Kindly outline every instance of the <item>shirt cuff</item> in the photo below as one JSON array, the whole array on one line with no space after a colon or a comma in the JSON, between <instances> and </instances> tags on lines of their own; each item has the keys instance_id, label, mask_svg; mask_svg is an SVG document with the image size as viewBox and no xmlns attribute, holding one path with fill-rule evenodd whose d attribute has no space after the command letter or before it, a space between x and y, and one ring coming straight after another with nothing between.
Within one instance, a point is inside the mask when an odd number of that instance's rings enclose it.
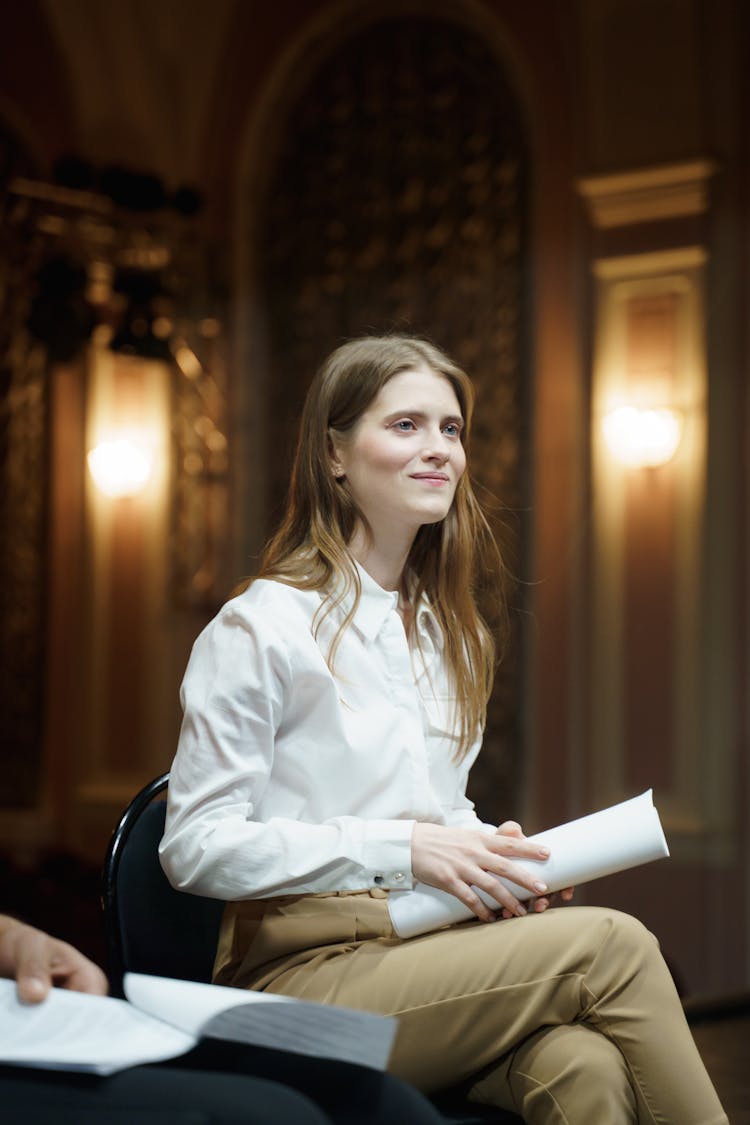
<instances>
[{"instance_id":1,"label":"shirt cuff","mask_svg":"<svg viewBox=\"0 0 750 1125\"><path fill-rule=\"evenodd\" d=\"M400 890L413 888L414 882L411 866L411 837L416 821L375 820L366 822L364 853L366 876L373 887L379 887L386 890Z\"/></svg>"}]
</instances>

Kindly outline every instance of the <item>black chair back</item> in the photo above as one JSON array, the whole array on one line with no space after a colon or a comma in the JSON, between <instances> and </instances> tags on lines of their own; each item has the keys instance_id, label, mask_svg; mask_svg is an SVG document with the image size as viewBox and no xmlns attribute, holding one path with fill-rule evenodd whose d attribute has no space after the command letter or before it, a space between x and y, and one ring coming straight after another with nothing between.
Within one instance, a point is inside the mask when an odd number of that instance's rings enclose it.
<instances>
[{"instance_id":1,"label":"black chair back","mask_svg":"<svg viewBox=\"0 0 750 1125\"><path fill-rule=\"evenodd\" d=\"M130 971L206 982L210 981L223 907L223 902L173 890L163 872L158 857L158 847L164 828L166 806L165 797L169 776L166 772L139 792L124 812L111 839L104 865L102 895L110 986L113 994L121 996L123 973Z\"/></svg>"}]
</instances>

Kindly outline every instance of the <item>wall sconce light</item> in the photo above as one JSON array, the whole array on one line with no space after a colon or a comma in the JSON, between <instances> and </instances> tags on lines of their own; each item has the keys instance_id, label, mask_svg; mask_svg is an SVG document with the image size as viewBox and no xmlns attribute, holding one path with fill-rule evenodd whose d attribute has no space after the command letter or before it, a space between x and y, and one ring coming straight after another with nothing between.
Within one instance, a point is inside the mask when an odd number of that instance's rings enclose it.
<instances>
[{"instance_id":1,"label":"wall sconce light","mask_svg":"<svg viewBox=\"0 0 750 1125\"><path fill-rule=\"evenodd\" d=\"M135 435L124 433L101 441L88 453L87 460L90 472L98 488L106 495L112 498L129 497L135 496L143 490L151 479L154 468L154 451Z\"/></svg>"},{"instance_id":2,"label":"wall sconce light","mask_svg":"<svg viewBox=\"0 0 750 1125\"><path fill-rule=\"evenodd\" d=\"M642 408L630 405L623 405L609 411L603 418L603 429L606 442L612 454L624 465L635 468L655 467L666 464L673 458L681 441L683 426L683 417L681 411L671 408Z\"/></svg>"}]
</instances>

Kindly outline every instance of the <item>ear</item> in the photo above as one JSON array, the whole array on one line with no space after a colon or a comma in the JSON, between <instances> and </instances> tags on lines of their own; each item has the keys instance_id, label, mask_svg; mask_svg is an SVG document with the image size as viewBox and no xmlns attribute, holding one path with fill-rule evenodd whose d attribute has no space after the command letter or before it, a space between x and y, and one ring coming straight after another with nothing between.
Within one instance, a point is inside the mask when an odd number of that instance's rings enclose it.
<instances>
[{"instance_id":1,"label":"ear","mask_svg":"<svg viewBox=\"0 0 750 1125\"><path fill-rule=\"evenodd\" d=\"M332 473L336 480L343 480L346 474L338 451L331 435L329 431L328 438L328 446L329 462Z\"/></svg>"}]
</instances>

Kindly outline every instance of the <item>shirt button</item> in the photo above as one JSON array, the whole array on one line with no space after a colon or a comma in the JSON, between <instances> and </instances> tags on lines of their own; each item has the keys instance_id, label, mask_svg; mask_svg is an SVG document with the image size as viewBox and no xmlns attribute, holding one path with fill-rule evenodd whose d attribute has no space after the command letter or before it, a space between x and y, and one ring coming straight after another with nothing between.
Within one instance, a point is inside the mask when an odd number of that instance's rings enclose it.
<instances>
[{"instance_id":1,"label":"shirt button","mask_svg":"<svg viewBox=\"0 0 750 1125\"><path fill-rule=\"evenodd\" d=\"M381 873L374 876L374 883L377 885L382 885L384 882L384 877Z\"/></svg>"},{"instance_id":2,"label":"shirt button","mask_svg":"<svg viewBox=\"0 0 750 1125\"><path fill-rule=\"evenodd\" d=\"M404 873L400 872L395 872L392 877L393 882L399 883L404 881L406 877Z\"/></svg>"}]
</instances>

